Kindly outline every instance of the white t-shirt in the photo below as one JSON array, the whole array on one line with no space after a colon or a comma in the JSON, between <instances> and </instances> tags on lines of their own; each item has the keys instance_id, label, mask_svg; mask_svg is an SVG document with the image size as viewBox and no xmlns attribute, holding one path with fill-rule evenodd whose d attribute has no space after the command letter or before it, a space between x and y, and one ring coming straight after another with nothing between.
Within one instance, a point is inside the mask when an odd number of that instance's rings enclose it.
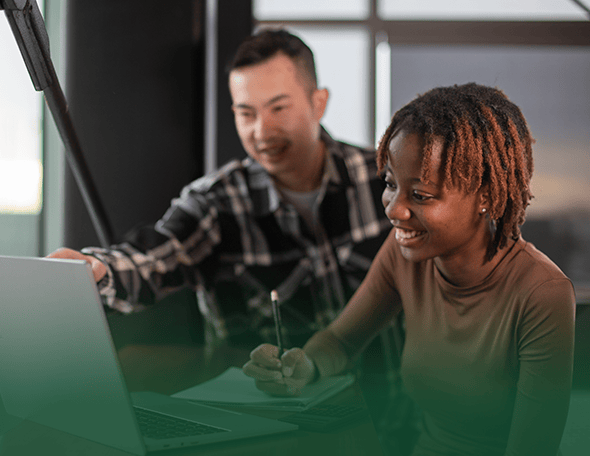
<instances>
[{"instance_id":1,"label":"white t-shirt","mask_svg":"<svg viewBox=\"0 0 590 456\"><path fill-rule=\"evenodd\" d=\"M308 192L299 192L281 188L280 192L286 201L293 205L304 221L309 229L313 231L316 223L314 212L315 204L319 194L320 190L319 188Z\"/></svg>"}]
</instances>

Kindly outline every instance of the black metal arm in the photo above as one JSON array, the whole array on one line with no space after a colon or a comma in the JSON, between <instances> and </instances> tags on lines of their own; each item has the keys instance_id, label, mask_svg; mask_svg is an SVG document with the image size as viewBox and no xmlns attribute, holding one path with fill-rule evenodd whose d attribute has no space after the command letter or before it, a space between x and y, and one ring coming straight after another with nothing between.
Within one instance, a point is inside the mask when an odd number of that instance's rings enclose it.
<instances>
[{"instance_id":1,"label":"black metal arm","mask_svg":"<svg viewBox=\"0 0 590 456\"><path fill-rule=\"evenodd\" d=\"M82 195L85 204L102 247L108 247L113 241L112 229L82 153L81 147L70 116L68 110L68 106L50 57L49 40L42 16L35 0L0 0L0 9L4 10L36 90L44 92L45 99L54 119L66 150L66 158Z\"/></svg>"}]
</instances>

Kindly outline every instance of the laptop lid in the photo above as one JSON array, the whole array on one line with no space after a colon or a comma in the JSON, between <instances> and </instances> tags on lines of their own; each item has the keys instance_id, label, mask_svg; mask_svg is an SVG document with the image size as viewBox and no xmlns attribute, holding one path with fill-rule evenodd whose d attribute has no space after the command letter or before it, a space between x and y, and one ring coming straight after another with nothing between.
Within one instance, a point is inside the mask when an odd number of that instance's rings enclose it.
<instances>
[{"instance_id":1,"label":"laptop lid","mask_svg":"<svg viewBox=\"0 0 590 456\"><path fill-rule=\"evenodd\" d=\"M85 261L0 257L0 363L4 368L0 370L0 390L7 413L138 454L145 452L132 410L130 401L110 337L105 337L109 330L104 313L98 305L100 301L89 266Z\"/></svg>"},{"instance_id":2,"label":"laptop lid","mask_svg":"<svg viewBox=\"0 0 590 456\"><path fill-rule=\"evenodd\" d=\"M85 261L41 258L21 258L0 256L0 366L0 391L7 413L136 454L146 454L146 441L141 435L110 332L90 267ZM293 430L297 427L272 420L197 405L156 394L149 394L143 400L141 407L187 418L207 417L214 421L213 425L235 432L225 432L220 435L188 440L188 444L199 444ZM164 442L156 442L161 449L171 447ZM174 442L179 446L185 446L180 442Z\"/></svg>"}]
</instances>

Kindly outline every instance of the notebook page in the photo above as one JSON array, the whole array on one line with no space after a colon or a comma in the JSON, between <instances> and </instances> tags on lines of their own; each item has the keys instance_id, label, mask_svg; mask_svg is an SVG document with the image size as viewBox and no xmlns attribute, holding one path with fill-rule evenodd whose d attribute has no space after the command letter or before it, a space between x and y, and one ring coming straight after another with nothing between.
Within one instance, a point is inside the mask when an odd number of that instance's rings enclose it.
<instances>
[{"instance_id":1,"label":"notebook page","mask_svg":"<svg viewBox=\"0 0 590 456\"><path fill-rule=\"evenodd\" d=\"M261 391L256 388L254 379L245 375L241 369L236 367L231 367L218 377L175 394L172 397L185 399L214 405L243 406L300 410L322 401L351 385L354 381L354 376L350 374L342 376L329 377L321 379L317 382L304 387L301 395L297 397L275 397Z\"/></svg>"}]
</instances>

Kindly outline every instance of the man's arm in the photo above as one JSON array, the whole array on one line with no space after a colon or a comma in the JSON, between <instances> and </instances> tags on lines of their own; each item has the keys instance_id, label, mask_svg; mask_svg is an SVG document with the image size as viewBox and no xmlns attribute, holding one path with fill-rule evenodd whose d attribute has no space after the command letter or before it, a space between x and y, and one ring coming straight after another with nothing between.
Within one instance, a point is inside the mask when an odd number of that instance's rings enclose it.
<instances>
[{"instance_id":1,"label":"man's arm","mask_svg":"<svg viewBox=\"0 0 590 456\"><path fill-rule=\"evenodd\" d=\"M107 306L124 313L129 313L142 308L144 304L151 304L184 287L195 287L198 273L195 268L206 258L210 257L216 246L222 241L215 202L216 193L211 192L211 186L202 184L200 179L184 188L179 198L175 199L163 218L154 225L146 225L128 234L124 241L107 249L94 247L83 248L81 252L69 249L60 249L49 256L55 258L83 259L91 264L100 293Z\"/></svg>"}]
</instances>

